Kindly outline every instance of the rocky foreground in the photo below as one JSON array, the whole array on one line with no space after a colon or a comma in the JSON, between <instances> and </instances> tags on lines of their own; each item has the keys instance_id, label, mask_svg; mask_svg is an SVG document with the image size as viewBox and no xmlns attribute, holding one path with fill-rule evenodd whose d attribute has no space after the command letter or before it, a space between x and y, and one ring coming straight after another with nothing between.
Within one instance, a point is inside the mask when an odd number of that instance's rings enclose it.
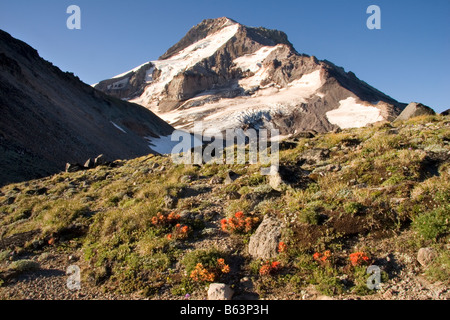
<instances>
[{"instance_id":1,"label":"rocky foreground","mask_svg":"<svg viewBox=\"0 0 450 320\"><path fill-rule=\"evenodd\" d=\"M150 156L70 173L62 173L43 179L5 186L0 191L0 297L4 299L202 299L206 298L249 299L449 299L450 260L448 243L450 207L450 118L436 115L325 134L301 134L282 143L279 175L273 177L261 176L259 165L217 165L189 166L173 164L169 157ZM66 269L72 265L80 267L81 290L68 290ZM378 290L368 289L366 269L370 265L379 266L381 283ZM225 284L209 291L213 282Z\"/></svg>"}]
</instances>

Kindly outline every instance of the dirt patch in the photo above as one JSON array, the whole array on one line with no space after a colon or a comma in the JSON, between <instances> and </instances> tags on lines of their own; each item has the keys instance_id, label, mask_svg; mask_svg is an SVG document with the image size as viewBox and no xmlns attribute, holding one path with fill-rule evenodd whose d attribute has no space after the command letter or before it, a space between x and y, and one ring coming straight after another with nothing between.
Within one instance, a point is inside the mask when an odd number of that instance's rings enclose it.
<instances>
[{"instance_id":1,"label":"dirt patch","mask_svg":"<svg viewBox=\"0 0 450 320\"><path fill-rule=\"evenodd\" d=\"M14 249L16 247L22 247L28 242L32 240L40 234L42 232L39 230L34 230L32 231L16 234L12 236L5 239L0 239L0 250Z\"/></svg>"}]
</instances>

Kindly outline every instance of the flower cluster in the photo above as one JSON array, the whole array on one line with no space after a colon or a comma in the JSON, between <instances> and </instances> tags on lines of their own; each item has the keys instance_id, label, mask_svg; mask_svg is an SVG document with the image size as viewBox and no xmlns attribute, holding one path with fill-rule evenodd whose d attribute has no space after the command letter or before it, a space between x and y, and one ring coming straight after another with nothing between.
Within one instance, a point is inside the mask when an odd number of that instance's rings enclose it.
<instances>
[{"instance_id":1,"label":"flower cluster","mask_svg":"<svg viewBox=\"0 0 450 320\"><path fill-rule=\"evenodd\" d=\"M287 251L287 247L286 243L282 242L279 242L278 248L278 252L281 253L283 253Z\"/></svg>"},{"instance_id":2,"label":"flower cluster","mask_svg":"<svg viewBox=\"0 0 450 320\"><path fill-rule=\"evenodd\" d=\"M201 263L198 263L193 271L191 272L190 277L192 279L196 282L212 282L214 281L216 276L214 272L211 272L206 269Z\"/></svg>"},{"instance_id":3,"label":"flower cluster","mask_svg":"<svg viewBox=\"0 0 450 320\"><path fill-rule=\"evenodd\" d=\"M186 239L188 236L189 231L189 227L185 225L183 227L181 224L177 224L175 227L173 232L167 235L167 237L169 240L176 239Z\"/></svg>"},{"instance_id":4,"label":"flower cluster","mask_svg":"<svg viewBox=\"0 0 450 320\"><path fill-rule=\"evenodd\" d=\"M230 268L229 265L225 264L225 262L223 258L221 258L217 260L218 266L218 267L222 273L226 274L230 272Z\"/></svg>"},{"instance_id":5,"label":"flower cluster","mask_svg":"<svg viewBox=\"0 0 450 320\"><path fill-rule=\"evenodd\" d=\"M258 218L246 217L242 211L238 211L233 217L226 219L222 219L221 222L221 227L223 231L228 232L244 232L246 233L252 230L255 225L259 220Z\"/></svg>"},{"instance_id":6,"label":"flower cluster","mask_svg":"<svg viewBox=\"0 0 450 320\"><path fill-rule=\"evenodd\" d=\"M329 250L327 250L322 253L316 252L315 254L314 252L313 258L314 260L319 262L322 263L326 263L330 260L328 260L331 256L331 251Z\"/></svg>"},{"instance_id":7,"label":"flower cluster","mask_svg":"<svg viewBox=\"0 0 450 320\"><path fill-rule=\"evenodd\" d=\"M194 269L190 274L190 277L193 281L198 282L211 282L215 281L216 277L220 275L221 274L226 274L230 272L230 268L229 265L225 264L225 260L221 258L217 259L217 263L215 267L214 267L209 270L208 269L204 267L202 263L198 263Z\"/></svg>"},{"instance_id":8,"label":"flower cluster","mask_svg":"<svg viewBox=\"0 0 450 320\"><path fill-rule=\"evenodd\" d=\"M156 216L152 217L151 221L152 225L157 226L163 226L172 225L176 223L180 220L180 216L179 215L174 213L175 212L172 212L167 215L164 215L160 213L159 212Z\"/></svg>"},{"instance_id":9,"label":"flower cluster","mask_svg":"<svg viewBox=\"0 0 450 320\"><path fill-rule=\"evenodd\" d=\"M260 275L269 275L273 274L277 272L281 269L281 263L277 261L272 262L268 261L266 261L262 266L259 271Z\"/></svg>"},{"instance_id":10,"label":"flower cluster","mask_svg":"<svg viewBox=\"0 0 450 320\"><path fill-rule=\"evenodd\" d=\"M368 263L370 259L365 254L364 252L356 252L351 254L350 254L349 258L352 265L352 266L356 266L366 264Z\"/></svg>"}]
</instances>

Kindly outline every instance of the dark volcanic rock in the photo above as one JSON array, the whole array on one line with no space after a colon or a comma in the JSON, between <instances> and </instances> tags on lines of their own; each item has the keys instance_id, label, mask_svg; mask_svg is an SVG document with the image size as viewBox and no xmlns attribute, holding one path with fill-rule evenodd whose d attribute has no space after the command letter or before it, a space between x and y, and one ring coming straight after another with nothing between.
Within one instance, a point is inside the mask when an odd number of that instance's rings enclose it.
<instances>
[{"instance_id":1,"label":"dark volcanic rock","mask_svg":"<svg viewBox=\"0 0 450 320\"><path fill-rule=\"evenodd\" d=\"M67 162L81 163L99 154L105 154L111 159L127 159L145 155L152 152L145 137L154 137L171 134L173 128L145 108L111 97L85 84L72 74L64 72L41 58L33 48L0 30L0 104L1 108L0 127L0 185L41 177L63 171ZM113 123L119 124L126 130L126 134L116 128Z\"/></svg>"}]
</instances>

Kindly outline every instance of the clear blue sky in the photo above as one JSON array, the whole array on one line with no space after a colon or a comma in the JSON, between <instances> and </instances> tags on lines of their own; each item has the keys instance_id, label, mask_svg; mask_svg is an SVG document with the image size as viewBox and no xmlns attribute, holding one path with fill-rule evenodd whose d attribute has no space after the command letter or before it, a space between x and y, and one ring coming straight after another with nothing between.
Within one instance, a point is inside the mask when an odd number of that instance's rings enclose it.
<instances>
[{"instance_id":1,"label":"clear blue sky","mask_svg":"<svg viewBox=\"0 0 450 320\"><path fill-rule=\"evenodd\" d=\"M317 1L289 0L266 1L240 0L172 0L168 1L138 0L119 1L111 0L1 0L0 5L0 28L36 48L42 57L50 61L65 71L72 71L87 83L91 84L124 72L148 61L156 59L175 43L194 25L204 19L226 16L246 25L259 26L281 30L286 32L297 51L325 59L354 72L358 77L401 102L417 101L429 105L439 112L450 108L450 0L369 0L321 0ZM366 28L366 8L372 4L380 6L382 13L382 30L370 30ZM70 30L66 29L67 7L74 4L81 8L82 30Z\"/></svg>"}]
</instances>

